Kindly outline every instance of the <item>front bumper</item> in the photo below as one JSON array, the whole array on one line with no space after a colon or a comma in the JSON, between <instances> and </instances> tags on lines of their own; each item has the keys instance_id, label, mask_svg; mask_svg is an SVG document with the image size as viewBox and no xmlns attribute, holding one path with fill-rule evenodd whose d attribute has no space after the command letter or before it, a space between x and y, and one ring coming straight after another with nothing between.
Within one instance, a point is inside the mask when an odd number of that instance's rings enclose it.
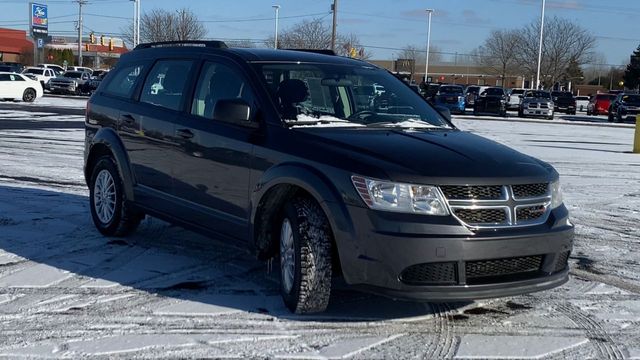
<instances>
[{"instance_id":1,"label":"front bumper","mask_svg":"<svg viewBox=\"0 0 640 360\"><path fill-rule=\"evenodd\" d=\"M553 109L542 109L538 108L534 109L525 108L522 112L524 116L551 116L555 113Z\"/></svg>"},{"instance_id":2,"label":"front bumper","mask_svg":"<svg viewBox=\"0 0 640 360\"><path fill-rule=\"evenodd\" d=\"M72 92L76 92L76 86L72 84L55 84L51 83L49 86L50 91Z\"/></svg>"},{"instance_id":3,"label":"front bumper","mask_svg":"<svg viewBox=\"0 0 640 360\"><path fill-rule=\"evenodd\" d=\"M360 289L399 299L438 301L458 301L509 296L543 290L558 286L567 281L568 273L566 262L573 245L573 226L568 220L568 213L564 206L554 210L544 224L528 227L497 230L487 230L474 232L458 223L456 219L445 217L439 218L405 214L386 213L350 206L348 210L354 220L355 236L336 233L336 240L343 272L346 282ZM501 261L522 258L540 258L540 264L536 271L519 274L510 274L480 277L471 276L480 267L488 268ZM451 264L455 274L449 282L407 282L403 276L407 269L425 265L429 266L438 264Z\"/></svg>"}]
</instances>

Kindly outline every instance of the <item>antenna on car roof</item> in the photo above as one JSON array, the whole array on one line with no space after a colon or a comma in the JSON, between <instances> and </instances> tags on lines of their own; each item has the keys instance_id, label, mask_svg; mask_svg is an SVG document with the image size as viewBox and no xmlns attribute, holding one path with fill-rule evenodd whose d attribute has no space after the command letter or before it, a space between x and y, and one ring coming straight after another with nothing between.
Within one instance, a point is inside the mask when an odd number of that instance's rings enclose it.
<instances>
[{"instance_id":1,"label":"antenna on car roof","mask_svg":"<svg viewBox=\"0 0 640 360\"><path fill-rule=\"evenodd\" d=\"M336 56L335 55L337 54L332 50L330 49L301 49L297 48L299 49L284 49L286 50L297 51L313 53Z\"/></svg>"},{"instance_id":2,"label":"antenna on car roof","mask_svg":"<svg viewBox=\"0 0 640 360\"><path fill-rule=\"evenodd\" d=\"M140 44L135 47L134 50L144 49L158 47L172 47L191 46L213 48L228 48L225 42L221 41L211 40L183 40L181 41L167 41L147 43Z\"/></svg>"}]
</instances>

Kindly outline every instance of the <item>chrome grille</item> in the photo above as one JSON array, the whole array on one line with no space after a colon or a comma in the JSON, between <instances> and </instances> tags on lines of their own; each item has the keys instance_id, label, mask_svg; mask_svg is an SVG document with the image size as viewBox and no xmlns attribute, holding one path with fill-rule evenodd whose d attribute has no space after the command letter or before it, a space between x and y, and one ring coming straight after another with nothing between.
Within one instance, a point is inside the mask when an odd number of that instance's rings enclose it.
<instances>
[{"instance_id":1,"label":"chrome grille","mask_svg":"<svg viewBox=\"0 0 640 360\"><path fill-rule=\"evenodd\" d=\"M547 208L545 205L536 205L533 206L520 207L516 209L516 217L517 221L522 222L538 219L543 216L546 212Z\"/></svg>"},{"instance_id":2,"label":"chrome grille","mask_svg":"<svg viewBox=\"0 0 640 360\"><path fill-rule=\"evenodd\" d=\"M473 228L490 228L514 226L528 226L540 224L546 221L550 212L551 196L548 183L533 183L531 184L505 185L471 185L467 186L455 185L444 185L439 187L445 197L453 215L463 224Z\"/></svg>"},{"instance_id":3,"label":"chrome grille","mask_svg":"<svg viewBox=\"0 0 640 360\"><path fill-rule=\"evenodd\" d=\"M515 198L527 198L540 197L548 194L549 188L549 183L538 183L536 184L512 185L513 194Z\"/></svg>"},{"instance_id":4,"label":"chrome grille","mask_svg":"<svg viewBox=\"0 0 640 360\"><path fill-rule=\"evenodd\" d=\"M495 200L503 198L503 187L499 185L493 186L441 186L441 189L446 197L451 200Z\"/></svg>"},{"instance_id":5,"label":"chrome grille","mask_svg":"<svg viewBox=\"0 0 640 360\"><path fill-rule=\"evenodd\" d=\"M471 224L508 224L508 215L505 208L480 208L476 209L472 208L458 208L453 210L456 216L466 223Z\"/></svg>"}]
</instances>

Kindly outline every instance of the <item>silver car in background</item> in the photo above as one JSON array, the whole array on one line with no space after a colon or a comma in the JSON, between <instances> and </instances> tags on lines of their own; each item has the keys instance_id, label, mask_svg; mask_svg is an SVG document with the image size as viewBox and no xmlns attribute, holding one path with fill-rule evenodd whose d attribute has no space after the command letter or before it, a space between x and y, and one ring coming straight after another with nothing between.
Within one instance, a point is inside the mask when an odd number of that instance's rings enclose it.
<instances>
[{"instance_id":1,"label":"silver car in background","mask_svg":"<svg viewBox=\"0 0 640 360\"><path fill-rule=\"evenodd\" d=\"M554 116L554 105L551 94L550 92L541 90L526 90L523 96L518 112L519 117L533 116L536 117L543 117L551 120Z\"/></svg>"}]
</instances>

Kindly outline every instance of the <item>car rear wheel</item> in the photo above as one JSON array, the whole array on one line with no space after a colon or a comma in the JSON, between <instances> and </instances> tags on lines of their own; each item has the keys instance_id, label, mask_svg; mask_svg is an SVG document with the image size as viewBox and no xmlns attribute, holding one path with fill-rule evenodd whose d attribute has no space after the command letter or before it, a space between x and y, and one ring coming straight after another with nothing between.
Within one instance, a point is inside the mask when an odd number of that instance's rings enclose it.
<instances>
[{"instance_id":1,"label":"car rear wheel","mask_svg":"<svg viewBox=\"0 0 640 360\"><path fill-rule=\"evenodd\" d=\"M24 91L23 96L22 98L24 102L31 102L35 101L37 95L35 90L31 88L29 88Z\"/></svg>"},{"instance_id":2,"label":"car rear wheel","mask_svg":"<svg viewBox=\"0 0 640 360\"><path fill-rule=\"evenodd\" d=\"M122 181L115 163L113 159L109 156L103 156L96 163L93 169L90 184L90 205L91 213L94 224L100 233L106 236L125 236L132 232L136 229L143 217L140 212L135 211L126 205Z\"/></svg>"},{"instance_id":3,"label":"car rear wheel","mask_svg":"<svg viewBox=\"0 0 640 360\"><path fill-rule=\"evenodd\" d=\"M324 311L328 305L331 287L332 264L331 253L332 235L326 216L318 204L310 198L295 198L285 205L280 227L280 248L281 292L285 305L293 312L299 314L318 312Z\"/></svg>"}]
</instances>

